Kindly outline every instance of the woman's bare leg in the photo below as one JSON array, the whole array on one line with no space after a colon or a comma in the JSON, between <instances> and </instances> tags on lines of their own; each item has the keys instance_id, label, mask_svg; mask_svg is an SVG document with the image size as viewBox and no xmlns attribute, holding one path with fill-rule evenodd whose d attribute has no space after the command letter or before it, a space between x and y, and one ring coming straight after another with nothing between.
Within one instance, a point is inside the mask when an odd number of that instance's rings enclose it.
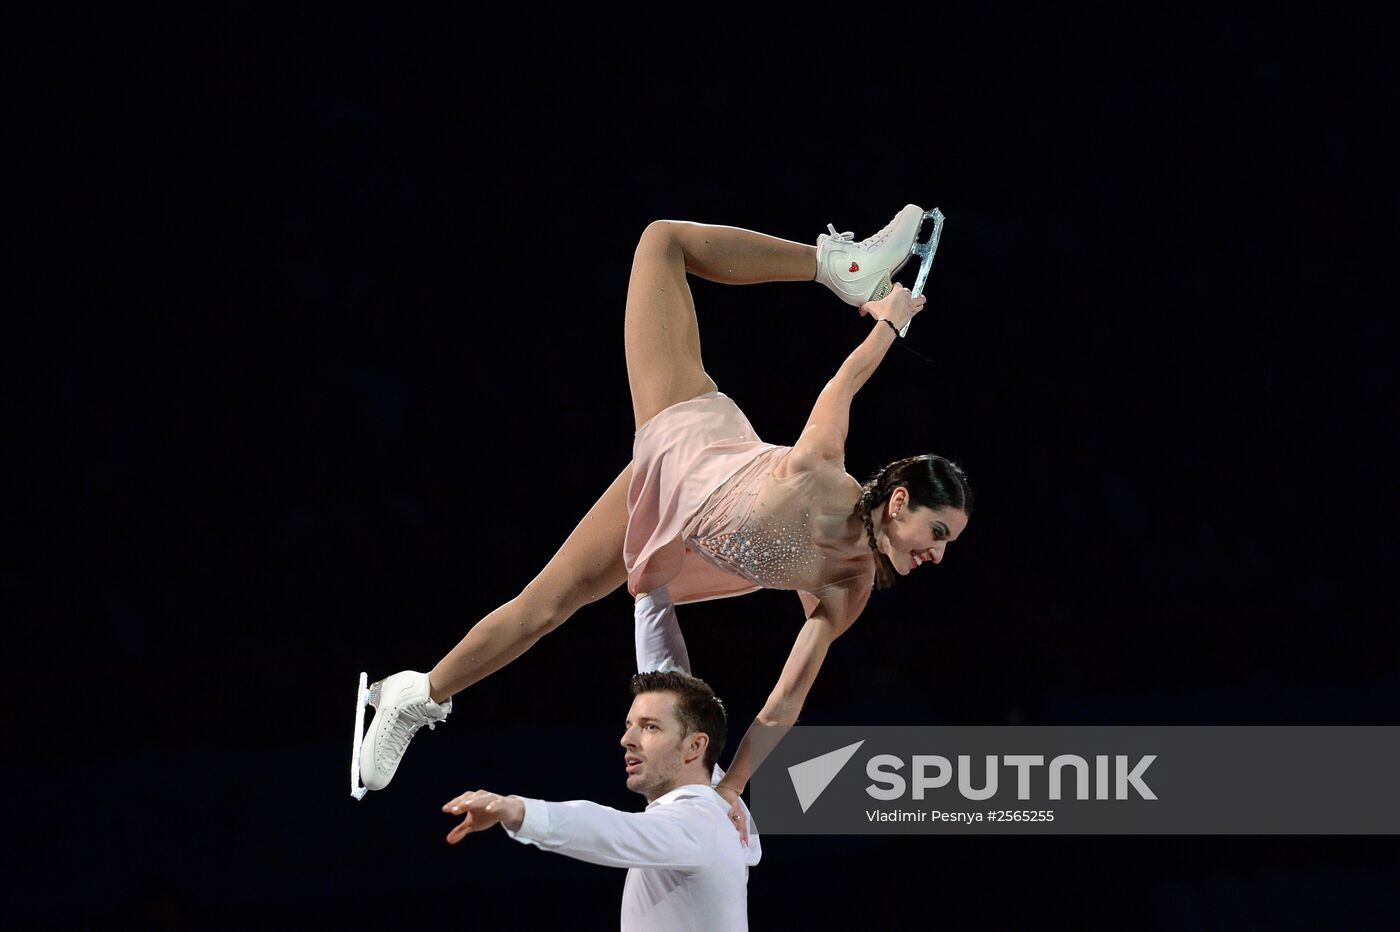
<instances>
[{"instance_id":1,"label":"woman's bare leg","mask_svg":"<svg viewBox=\"0 0 1400 932\"><path fill-rule=\"evenodd\" d=\"M749 284L774 281L812 281L816 273L816 248L733 227L673 221L655 221L644 230L634 255L626 303L625 345L635 422L637 427L665 408L717 388L705 372L701 359L697 318L685 273L726 284Z\"/></svg>"},{"instance_id":2,"label":"woman's bare leg","mask_svg":"<svg viewBox=\"0 0 1400 932\"><path fill-rule=\"evenodd\" d=\"M622 554L628 516L626 498L632 470L630 463L596 502L544 568L518 596L480 620L428 674L432 699L439 703L512 661L579 609L616 589L627 577Z\"/></svg>"}]
</instances>

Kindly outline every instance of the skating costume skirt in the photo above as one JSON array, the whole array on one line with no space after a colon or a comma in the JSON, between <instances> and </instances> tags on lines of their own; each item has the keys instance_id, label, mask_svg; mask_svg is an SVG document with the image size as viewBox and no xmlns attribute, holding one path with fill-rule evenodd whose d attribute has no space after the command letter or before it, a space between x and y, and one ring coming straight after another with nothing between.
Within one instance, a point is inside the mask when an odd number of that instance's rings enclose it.
<instances>
[{"instance_id":1,"label":"skating costume skirt","mask_svg":"<svg viewBox=\"0 0 1400 932\"><path fill-rule=\"evenodd\" d=\"M674 405L658 413L639 428L634 437L632 475L628 493L629 519L623 548L629 591L636 596L650 560L666 547L668 561L680 555L679 573L665 583L675 604L740 595L762 588L757 583L724 569L684 545L683 538L712 495L732 476L764 454L777 455L789 449L761 441L743 413L730 398L719 392L711 392Z\"/></svg>"}]
</instances>

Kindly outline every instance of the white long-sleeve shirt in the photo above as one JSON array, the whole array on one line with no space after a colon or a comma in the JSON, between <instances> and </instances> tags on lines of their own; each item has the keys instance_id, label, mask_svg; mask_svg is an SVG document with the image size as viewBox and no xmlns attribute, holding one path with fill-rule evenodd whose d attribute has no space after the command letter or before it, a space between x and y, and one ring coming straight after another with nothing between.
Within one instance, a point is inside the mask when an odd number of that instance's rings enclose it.
<instances>
[{"instance_id":1,"label":"white long-sleeve shirt","mask_svg":"<svg viewBox=\"0 0 1400 932\"><path fill-rule=\"evenodd\" d=\"M728 817L728 803L709 786L694 784L678 787L651 802L643 812L624 812L587 801L550 802L522 797L525 813L520 829L506 832L516 840L596 864L629 868L622 901L621 928L625 932L686 930L722 932L747 929L747 871L762 856L755 843L746 848Z\"/></svg>"}]
</instances>

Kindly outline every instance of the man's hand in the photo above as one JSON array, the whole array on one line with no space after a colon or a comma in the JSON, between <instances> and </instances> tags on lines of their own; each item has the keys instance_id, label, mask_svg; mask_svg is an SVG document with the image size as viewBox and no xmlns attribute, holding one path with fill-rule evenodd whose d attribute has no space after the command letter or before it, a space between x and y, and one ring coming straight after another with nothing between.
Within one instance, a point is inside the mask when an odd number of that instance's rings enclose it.
<instances>
[{"instance_id":1,"label":"man's hand","mask_svg":"<svg viewBox=\"0 0 1400 932\"><path fill-rule=\"evenodd\" d=\"M722 783L714 788L724 800L730 803L730 809L728 815L730 822L739 831L741 842L744 846L748 845L749 837L747 821L744 815L744 811L740 803L740 792L731 786Z\"/></svg>"},{"instance_id":2,"label":"man's hand","mask_svg":"<svg viewBox=\"0 0 1400 932\"><path fill-rule=\"evenodd\" d=\"M517 831L523 822L524 814L524 802L518 798L502 796L482 789L465 793L443 805L442 811L450 815L464 815L464 820L445 837L448 844L455 844L469 833L488 829L499 822L511 831Z\"/></svg>"}]
</instances>

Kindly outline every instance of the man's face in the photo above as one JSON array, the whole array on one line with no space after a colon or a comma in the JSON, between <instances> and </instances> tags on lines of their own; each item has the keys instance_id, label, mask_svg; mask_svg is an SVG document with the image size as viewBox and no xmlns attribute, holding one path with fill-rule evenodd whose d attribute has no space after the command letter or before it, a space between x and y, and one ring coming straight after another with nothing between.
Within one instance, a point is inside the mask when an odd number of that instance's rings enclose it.
<instances>
[{"instance_id":1,"label":"man's face","mask_svg":"<svg viewBox=\"0 0 1400 932\"><path fill-rule=\"evenodd\" d=\"M683 735L683 728L675 713L676 696L669 692L647 692L635 697L629 711L621 744L625 750L626 784L628 789L643 795L650 801L689 781L678 779L687 766L687 757L692 764L701 754L695 748L699 735Z\"/></svg>"}]
</instances>

